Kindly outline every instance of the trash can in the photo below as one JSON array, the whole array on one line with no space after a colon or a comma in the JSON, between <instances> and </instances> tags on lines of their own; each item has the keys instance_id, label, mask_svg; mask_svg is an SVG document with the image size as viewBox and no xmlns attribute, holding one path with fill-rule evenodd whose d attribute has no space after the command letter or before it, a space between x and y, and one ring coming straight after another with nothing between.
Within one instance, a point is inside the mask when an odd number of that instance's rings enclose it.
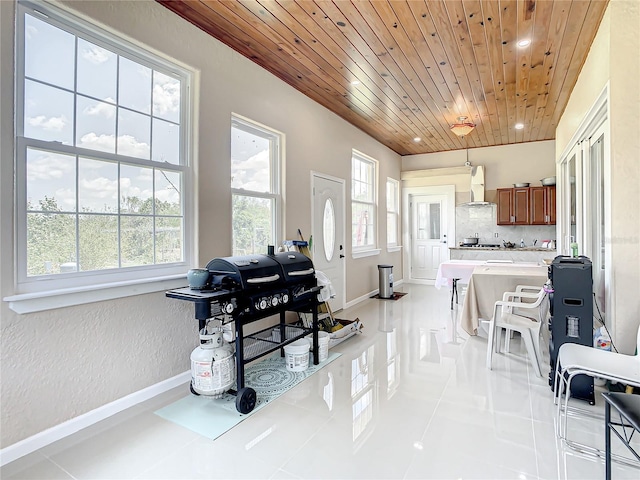
<instances>
[{"instance_id":1,"label":"trash can","mask_svg":"<svg viewBox=\"0 0 640 480\"><path fill-rule=\"evenodd\" d=\"M393 280L392 265L378 265L379 275L379 298L393 298Z\"/></svg>"}]
</instances>

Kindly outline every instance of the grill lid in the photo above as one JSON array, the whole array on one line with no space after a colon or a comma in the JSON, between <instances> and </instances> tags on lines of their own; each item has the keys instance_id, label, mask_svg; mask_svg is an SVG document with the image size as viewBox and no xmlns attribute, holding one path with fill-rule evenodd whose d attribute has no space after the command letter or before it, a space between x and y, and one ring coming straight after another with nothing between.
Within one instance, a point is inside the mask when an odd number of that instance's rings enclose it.
<instances>
[{"instance_id":1,"label":"grill lid","mask_svg":"<svg viewBox=\"0 0 640 480\"><path fill-rule=\"evenodd\" d=\"M312 261L304 254L297 252L284 252L273 255L272 258L279 263L282 269L283 276L285 283L300 283L315 278L315 272Z\"/></svg>"},{"instance_id":2,"label":"grill lid","mask_svg":"<svg viewBox=\"0 0 640 480\"><path fill-rule=\"evenodd\" d=\"M240 288L244 290L262 288L260 287L276 288L284 283L282 271L280 264L270 257L265 255L251 255L247 256L218 257L212 260L207 264L206 268L211 272L214 277L219 276L221 282L224 286Z\"/></svg>"}]
</instances>

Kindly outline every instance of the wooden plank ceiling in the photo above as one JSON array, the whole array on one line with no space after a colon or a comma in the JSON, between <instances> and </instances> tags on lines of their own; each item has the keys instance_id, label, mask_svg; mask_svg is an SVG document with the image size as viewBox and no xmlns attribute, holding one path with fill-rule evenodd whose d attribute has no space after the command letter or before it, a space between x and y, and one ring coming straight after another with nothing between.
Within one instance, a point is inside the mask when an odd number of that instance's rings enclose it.
<instances>
[{"instance_id":1,"label":"wooden plank ceiling","mask_svg":"<svg viewBox=\"0 0 640 480\"><path fill-rule=\"evenodd\" d=\"M388 0L365 1L331 0L158 0L163 5L256 63L401 155L424 153L552 139L609 0ZM467 137L458 137L449 130L461 115L477 126ZM529 46L519 47L518 41L531 40Z\"/></svg>"}]
</instances>

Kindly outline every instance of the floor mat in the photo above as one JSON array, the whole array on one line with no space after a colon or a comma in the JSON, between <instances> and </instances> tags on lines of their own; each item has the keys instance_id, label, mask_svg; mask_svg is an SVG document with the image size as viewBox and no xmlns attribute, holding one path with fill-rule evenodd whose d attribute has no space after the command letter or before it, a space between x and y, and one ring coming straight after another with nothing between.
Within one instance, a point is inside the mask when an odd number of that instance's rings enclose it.
<instances>
[{"instance_id":1,"label":"floor mat","mask_svg":"<svg viewBox=\"0 0 640 480\"><path fill-rule=\"evenodd\" d=\"M374 298L384 300L397 300L401 298L408 293L399 292L395 292L392 297L386 298L382 298L377 294L369 298Z\"/></svg>"},{"instance_id":2,"label":"floor mat","mask_svg":"<svg viewBox=\"0 0 640 480\"><path fill-rule=\"evenodd\" d=\"M217 399L189 394L183 398L154 412L158 416L189 429L208 438L214 439L256 412L268 403L333 361L342 354L335 352L329 352L328 358L317 366L312 364L304 372L293 372L286 369L283 358L279 354L275 354L245 368L245 386L253 388L257 394L257 400L255 408L248 414L242 414L237 411L235 406L236 396L228 393L224 394L222 398Z\"/></svg>"}]
</instances>

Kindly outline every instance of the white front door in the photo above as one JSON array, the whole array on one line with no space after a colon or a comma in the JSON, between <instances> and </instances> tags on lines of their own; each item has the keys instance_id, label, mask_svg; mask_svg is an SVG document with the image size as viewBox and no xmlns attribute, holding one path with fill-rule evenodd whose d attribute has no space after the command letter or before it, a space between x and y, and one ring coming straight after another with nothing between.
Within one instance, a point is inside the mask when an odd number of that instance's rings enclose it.
<instances>
[{"instance_id":1,"label":"white front door","mask_svg":"<svg viewBox=\"0 0 640 480\"><path fill-rule=\"evenodd\" d=\"M312 231L313 239L312 250L314 267L328 276L335 291L335 297L328 301L333 312L344 308L345 294L345 261L344 190L345 186L344 180L312 172L312 193L313 197L312 206L313 211L312 218Z\"/></svg>"},{"instance_id":2,"label":"white front door","mask_svg":"<svg viewBox=\"0 0 640 480\"><path fill-rule=\"evenodd\" d=\"M447 217L447 195L409 195L411 235L411 278L419 280L435 280L438 268L440 263L449 259L447 237Z\"/></svg>"}]
</instances>

